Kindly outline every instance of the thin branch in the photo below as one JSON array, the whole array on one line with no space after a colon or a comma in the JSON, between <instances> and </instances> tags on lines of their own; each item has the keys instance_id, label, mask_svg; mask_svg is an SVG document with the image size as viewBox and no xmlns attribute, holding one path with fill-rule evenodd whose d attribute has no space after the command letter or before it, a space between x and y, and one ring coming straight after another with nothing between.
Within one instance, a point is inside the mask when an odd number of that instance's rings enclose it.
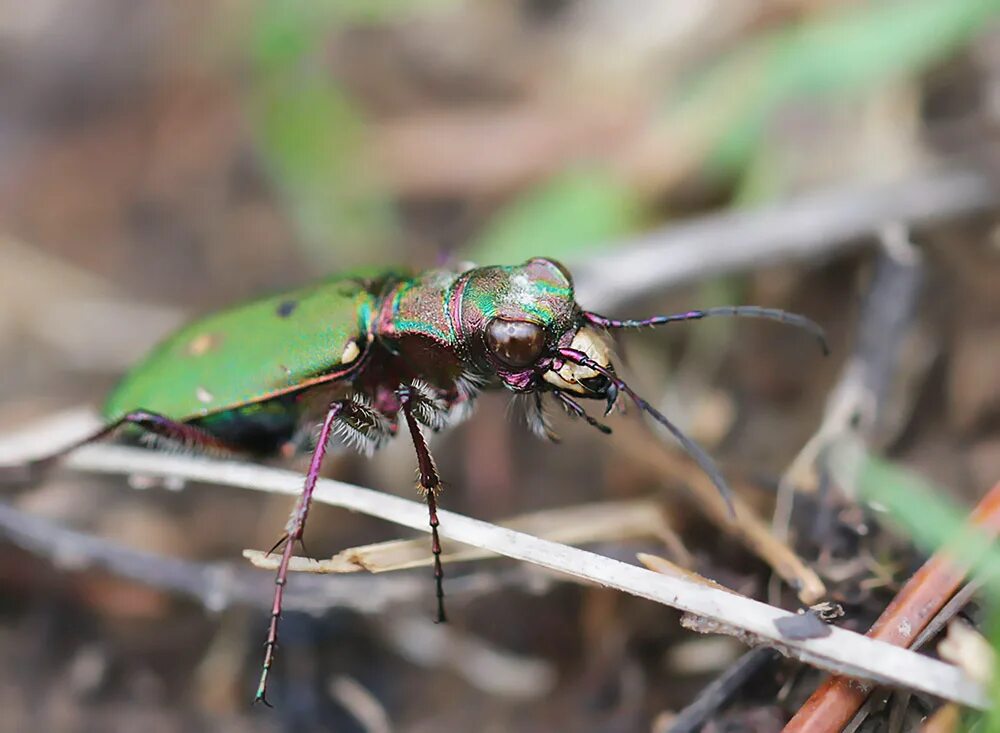
<instances>
[{"instance_id":1,"label":"thin branch","mask_svg":"<svg viewBox=\"0 0 1000 733\"><path fill-rule=\"evenodd\" d=\"M96 569L105 571L150 587L183 595L198 601L210 612L220 612L237 603L269 611L273 592L273 579L258 572L228 563L208 563L185 560L134 548L115 541L85 533L0 503L0 537L29 552L50 559L59 569L77 572ZM413 575L367 576L357 577L300 577L289 587L286 596L286 609L316 614L340 607L371 614L383 612L394 607L424 602L426 598L425 578ZM499 573L477 573L454 578L449 585L449 594L454 598L472 598L511 587L524 587L534 581L522 571L507 570Z\"/></svg>"},{"instance_id":2,"label":"thin branch","mask_svg":"<svg viewBox=\"0 0 1000 733\"><path fill-rule=\"evenodd\" d=\"M659 441L651 440L649 434L632 421L624 421L616 427L612 440L616 448L635 464L647 466L660 474L678 479L691 489L690 495L701 511L722 531L732 536L763 560L794 589L804 604L811 605L823 597L827 591L821 579L787 544L774 538L765 522L749 504L737 493L733 498L737 520L733 521L726 503L719 494L711 480L688 459Z\"/></svg>"},{"instance_id":3,"label":"thin branch","mask_svg":"<svg viewBox=\"0 0 1000 733\"><path fill-rule=\"evenodd\" d=\"M602 502L545 510L498 521L499 525L563 544L580 545L639 538L662 537L672 531L657 503L649 499L613 502ZM293 556L289 564L289 571L318 574L358 572L364 570L375 573L430 566L434 563L424 540L414 539L389 541L345 549L327 560L317 560L306 557ZM496 557L481 549L449 543L442 543L441 563L454 563ZM280 559L277 554L255 550L244 550L242 555L258 568L272 570L277 569Z\"/></svg>"},{"instance_id":4,"label":"thin branch","mask_svg":"<svg viewBox=\"0 0 1000 733\"><path fill-rule=\"evenodd\" d=\"M868 637L901 647L909 647L938 611L944 608L960 587L967 572L962 563L958 563L946 549L937 551L907 582L869 630ZM812 733L823 731L839 731L848 723L865 701L871 691L870 686L861 685L843 676L835 676L828 679L811 695L784 729L786 733L805 731ZM969 524L995 540L1000 531L1000 482L979 503L970 516ZM937 691L927 690L933 694L941 696Z\"/></svg>"},{"instance_id":5,"label":"thin branch","mask_svg":"<svg viewBox=\"0 0 1000 733\"><path fill-rule=\"evenodd\" d=\"M934 616L909 647L914 650L919 650L928 642L940 633L953 617L967 605L975 594L983 587L982 579L975 578L970 581L949 600ZM858 729L870 713L875 695L871 695L844 729L844 733ZM892 693L888 691L884 696Z\"/></svg>"},{"instance_id":6,"label":"thin branch","mask_svg":"<svg viewBox=\"0 0 1000 733\"><path fill-rule=\"evenodd\" d=\"M780 482L773 524L775 535L781 539L787 538L795 490L814 490L817 484L816 464L830 446L846 434L856 434L870 446L885 444L887 436L879 436L879 428L885 425L891 387L907 383L906 373L914 370L916 359L910 354L903 358L903 344L912 332L926 270L921 251L910 241L908 232L898 225L884 227L874 270L855 321L857 334L852 355L845 363L837 382L830 391L821 425L788 467Z\"/></svg>"},{"instance_id":7,"label":"thin branch","mask_svg":"<svg viewBox=\"0 0 1000 733\"><path fill-rule=\"evenodd\" d=\"M887 184L859 185L856 181L840 188L806 195L753 210L727 211L689 220L609 245L599 254L569 263L574 274L579 301L587 308L610 309L678 285L773 264L819 260L864 244L864 239L892 220L913 227L994 207L997 200L997 183L982 171L969 167L942 171L920 171L909 178Z\"/></svg>"},{"instance_id":8,"label":"thin branch","mask_svg":"<svg viewBox=\"0 0 1000 733\"><path fill-rule=\"evenodd\" d=\"M544 540L450 512L441 512L442 534L454 540L661 603L714 622L717 631L772 644L785 654L837 673L914 689L978 708L989 706L987 692L955 667L836 627L828 637L801 641L785 640L775 626L777 620L794 616L789 612L680 578L672 578L585 551ZM118 446L88 446L67 457L69 467L91 472L161 476L232 486L270 493L297 495L301 488L301 474L257 465L162 454ZM318 483L314 500L360 512L420 531L427 531L423 504L325 478Z\"/></svg>"},{"instance_id":9,"label":"thin branch","mask_svg":"<svg viewBox=\"0 0 1000 733\"><path fill-rule=\"evenodd\" d=\"M757 648L746 652L728 666L726 670L700 691L693 701L682 709L671 722L668 733L697 733L705 722L722 707L755 675L763 668L777 660L779 656L775 650L768 648Z\"/></svg>"},{"instance_id":10,"label":"thin branch","mask_svg":"<svg viewBox=\"0 0 1000 733\"><path fill-rule=\"evenodd\" d=\"M443 510L440 515L444 537L679 609L704 620L704 627L755 643L765 643L794 658L839 674L920 691L969 706L986 709L990 702L985 689L954 666L835 627L827 637L797 641L784 638L775 625L777 621L795 616L787 611L684 579L661 575L636 566L538 538ZM88 472L165 477L230 486L269 493L296 495L301 491L302 476L294 472L244 463L165 454L141 449L109 445L92 445L78 450L65 459L66 466ZM337 481L322 479L316 485L315 501L360 512L420 531L428 531L424 504Z\"/></svg>"}]
</instances>

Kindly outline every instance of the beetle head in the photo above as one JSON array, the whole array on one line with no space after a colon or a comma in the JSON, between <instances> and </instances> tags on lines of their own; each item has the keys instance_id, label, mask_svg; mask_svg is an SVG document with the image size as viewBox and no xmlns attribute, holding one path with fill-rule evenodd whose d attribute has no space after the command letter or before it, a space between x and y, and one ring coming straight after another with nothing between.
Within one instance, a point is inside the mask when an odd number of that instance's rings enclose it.
<instances>
[{"instance_id":1,"label":"beetle head","mask_svg":"<svg viewBox=\"0 0 1000 733\"><path fill-rule=\"evenodd\" d=\"M606 433L611 430L587 414L576 398L602 399L607 403L606 415L614 407L618 394L623 393L640 409L671 433L709 476L729 503L730 492L724 478L704 451L616 374L612 361L612 351L606 337L607 330L650 327L717 316L761 318L799 327L811 333L828 353L823 329L806 317L776 309L753 306L726 306L633 320L614 319L581 309L574 299L572 280L566 268L551 259L535 258L517 267L490 267L471 270L459 280L448 306L453 326L473 363L488 374L492 373L512 391L534 395L535 423L543 426L537 432L552 435L544 421L541 399L543 393L551 394L569 412Z\"/></svg>"},{"instance_id":2,"label":"beetle head","mask_svg":"<svg viewBox=\"0 0 1000 733\"><path fill-rule=\"evenodd\" d=\"M487 376L497 377L511 391L533 395L528 422L536 432L554 437L545 419L541 396L550 395L570 413L605 433L611 430L587 413L576 398L598 399L606 402L605 415L611 411L622 392L641 410L671 433L709 476L733 511L728 486L711 458L666 417L625 383L615 372L607 331L617 329L656 326L713 316L738 316L776 320L810 330L826 350L821 327L802 316L755 306L714 308L639 320L615 320L582 309L574 299L572 279L565 267L550 259L534 258L517 267L491 267L472 269L459 278L449 300L449 317L467 357Z\"/></svg>"},{"instance_id":3,"label":"beetle head","mask_svg":"<svg viewBox=\"0 0 1000 733\"><path fill-rule=\"evenodd\" d=\"M451 302L452 318L474 363L516 393L557 392L580 397L607 400L610 408L617 396L617 388L612 380L590 367L571 362L559 357L559 350L568 348L585 354L601 366L613 372L611 347L603 329L590 324L574 298L572 278L565 267L550 258L534 258L516 267L487 267L471 270L460 280Z\"/></svg>"}]
</instances>

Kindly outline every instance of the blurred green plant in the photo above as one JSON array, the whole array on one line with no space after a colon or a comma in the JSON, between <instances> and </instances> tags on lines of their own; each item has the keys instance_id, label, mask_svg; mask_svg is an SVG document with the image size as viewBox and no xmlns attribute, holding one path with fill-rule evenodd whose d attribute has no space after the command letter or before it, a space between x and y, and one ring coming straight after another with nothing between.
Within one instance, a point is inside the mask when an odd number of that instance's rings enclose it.
<instances>
[{"instance_id":1,"label":"blurred green plant","mask_svg":"<svg viewBox=\"0 0 1000 733\"><path fill-rule=\"evenodd\" d=\"M857 496L880 509L918 546L929 554L942 549L949 553L959 565L970 568L969 573L983 582L982 592L989 615L988 627L991 643L1000 658L1000 548L997 541L969 524L968 513L946 498L946 494L919 475L885 459L869 454L859 440L846 438L833 448L829 457L829 464L838 483L856 492ZM983 716L984 725L989 733L1000 733L1000 670L994 670L990 689L995 708Z\"/></svg>"},{"instance_id":2,"label":"blurred green plant","mask_svg":"<svg viewBox=\"0 0 1000 733\"><path fill-rule=\"evenodd\" d=\"M736 204L756 203L782 194L783 173L773 168L779 157L764 153L756 155L764 141L767 124L781 107L798 99L822 97L832 101L873 93L896 80L920 73L954 53L984 29L1000 10L1000 0L897 0L893 2L862 2L814 13L800 22L754 36L671 91L654 126L662 130L674 146L698 167L722 178L746 177L736 191ZM607 170L595 166L582 175L571 167L530 188L495 213L469 251L474 259L510 261L538 252L567 257L599 247L646 221L640 194L618 180Z\"/></svg>"},{"instance_id":3,"label":"blurred green plant","mask_svg":"<svg viewBox=\"0 0 1000 733\"><path fill-rule=\"evenodd\" d=\"M328 40L343 24L379 22L428 4L429 0L260 0L254 8L249 46L252 69L247 106L260 151L283 193L300 232L300 241L311 261L325 269L342 268L362 262L395 260L390 245L399 237L391 197L361 159L366 127L363 113L344 86L329 72L323 55Z\"/></svg>"},{"instance_id":4,"label":"blurred green plant","mask_svg":"<svg viewBox=\"0 0 1000 733\"><path fill-rule=\"evenodd\" d=\"M633 229L639 217L639 202L631 190L599 169L570 169L535 187L502 208L472 242L466 253L473 261L497 264L513 264L534 256L542 255L570 261Z\"/></svg>"},{"instance_id":5,"label":"blurred green plant","mask_svg":"<svg viewBox=\"0 0 1000 733\"><path fill-rule=\"evenodd\" d=\"M705 141L706 165L721 172L735 173L743 168L755 149L771 116L780 106L797 97L855 95L920 72L948 57L978 34L1000 11L1000 0L896 0L892 2L857 3L816 14L799 23L765 33L739 47L693 79L686 92L668 101L664 116L665 124L708 136Z\"/></svg>"}]
</instances>

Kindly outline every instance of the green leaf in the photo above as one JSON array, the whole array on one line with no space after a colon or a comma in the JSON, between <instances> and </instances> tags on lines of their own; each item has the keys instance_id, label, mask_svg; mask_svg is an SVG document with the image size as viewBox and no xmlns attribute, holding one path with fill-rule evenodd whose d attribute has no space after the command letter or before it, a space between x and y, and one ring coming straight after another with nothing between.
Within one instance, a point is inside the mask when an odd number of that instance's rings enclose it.
<instances>
[{"instance_id":1,"label":"green leaf","mask_svg":"<svg viewBox=\"0 0 1000 733\"><path fill-rule=\"evenodd\" d=\"M920 476L892 462L869 454L857 438L842 438L830 452L830 466L836 481L843 486L854 489L859 497L885 510L889 516L919 546L929 553L945 548L961 564L974 568L974 572L982 577L991 596L1000 601L1000 548L986 533L970 526L968 513L946 497L945 493Z\"/></svg>"},{"instance_id":2,"label":"green leaf","mask_svg":"<svg viewBox=\"0 0 1000 733\"><path fill-rule=\"evenodd\" d=\"M665 122L701 139L710 164L726 172L743 166L757 143L771 114L792 98L817 95L840 96L866 92L888 82L920 72L948 56L985 29L1000 9L1000 0L896 0L892 2L862 2L816 14L801 23L769 32L729 53L696 79L685 94L669 103Z\"/></svg>"},{"instance_id":3,"label":"green leaf","mask_svg":"<svg viewBox=\"0 0 1000 733\"><path fill-rule=\"evenodd\" d=\"M638 204L633 192L601 171L570 170L565 172L527 191L495 214L469 248L467 256L474 261L495 264L513 264L535 256L571 259L631 230L638 220Z\"/></svg>"},{"instance_id":4,"label":"green leaf","mask_svg":"<svg viewBox=\"0 0 1000 733\"><path fill-rule=\"evenodd\" d=\"M354 4L322 0L266 0L258 5L250 51L255 66L246 103L261 154L281 190L301 236L299 242L317 266L342 268L385 257L387 244L394 237L396 222L390 198L364 167L361 156L366 126L364 116L343 86L327 72L323 59L324 44L341 22L350 18Z\"/></svg>"}]
</instances>

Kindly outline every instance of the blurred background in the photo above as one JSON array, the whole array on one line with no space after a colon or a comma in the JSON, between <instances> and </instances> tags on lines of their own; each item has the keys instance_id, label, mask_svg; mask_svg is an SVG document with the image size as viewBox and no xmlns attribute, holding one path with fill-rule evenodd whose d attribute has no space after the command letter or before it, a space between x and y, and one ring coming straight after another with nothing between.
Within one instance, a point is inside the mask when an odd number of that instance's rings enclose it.
<instances>
[{"instance_id":1,"label":"blurred background","mask_svg":"<svg viewBox=\"0 0 1000 733\"><path fill-rule=\"evenodd\" d=\"M769 323L718 321L622 336L621 351L636 385L716 456L742 496L775 530L823 580L847 627L864 630L921 560L920 531L874 520L824 456L847 440L930 486L939 498L967 508L1000 478L1000 247L993 179L1000 167L1000 3L989 0L748 0L608 3L597 0L137 2L127 0L0 0L0 428L7 433L71 406L96 405L127 367L186 317L362 264L432 267L446 262L513 263L544 254L572 266L583 306L629 318L733 302L801 311L827 327L834 354L825 360L803 333ZM179 558L181 575L227 567L243 585L223 603L136 572L112 572L47 549L0 545L0 731L658 731L744 649L737 641L685 632L675 611L498 560L449 567L450 625L433 625L433 588L427 568L373 576L291 578L296 608L285 617L270 709L252 709L272 578L241 561L241 548L269 548L282 529L290 501L210 486L131 488L125 479L64 473L3 497L12 509L159 561ZM470 422L434 440L449 509L490 520L597 501L653 507L665 526L644 536L604 537L593 549L632 563L638 550L664 555L747 595L797 609L799 600L739 538L719 531L692 489L687 462L628 418L613 417L614 438L557 417L563 445L546 445L528 435L503 394L487 394ZM778 730L820 678L800 665L773 661L713 716L705 730ZM413 462L409 446L399 441L371 460L346 453L329 462L326 474L413 498ZM308 551L313 557L408 534L377 520L318 507L309 518ZM934 703L915 697L906 710L918 720Z\"/></svg>"}]
</instances>

